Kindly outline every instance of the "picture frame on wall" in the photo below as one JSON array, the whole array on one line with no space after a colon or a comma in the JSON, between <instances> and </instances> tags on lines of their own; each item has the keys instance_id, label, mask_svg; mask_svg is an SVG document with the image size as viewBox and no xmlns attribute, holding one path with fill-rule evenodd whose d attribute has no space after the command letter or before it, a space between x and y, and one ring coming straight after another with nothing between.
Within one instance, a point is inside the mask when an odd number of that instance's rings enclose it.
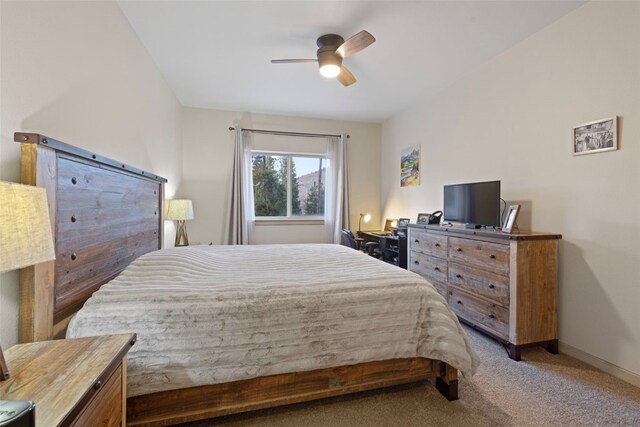
<instances>
[{"instance_id":1,"label":"picture frame on wall","mask_svg":"<svg viewBox=\"0 0 640 427\"><path fill-rule=\"evenodd\" d=\"M417 219L416 222L418 224L427 224L429 219L430 215L429 213L418 213Z\"/></svg>"},{"instance_id":2,"label":"picture frame on wall","mask_svg":"<svg viewBox=\"0 0 640 427\"><path fill-rule=\"evenodd\" d=\"M401 153L400 166L401 171L400 178L400 183L401 187L420 186L420 144L402 149Z\"/></svg>"},{"instance_id":3,"label":"picture frame on wall","mask_svg":"<svg viewBox=\"0 0 640 427\"><path fill-rule=\"evenodd\" d=\"M609 118L595 121L574 127L573 132L573 137L572 148L574 156L616 150L618 149L617 132L617 116Z\"/></svg>"},{"instance_id":4,"label":"picture frame on wall","mask_svg":"<svg viewBox=\"0 0 640 427\"><path fill-rule=\"evenodd\" d=\"M505 233L511 234L516 227L517 229L516 223L517 219L520 209L521 205L511 205L508 210L506 218L502 228L502 232Z\"/></svg>"}]
</instances>

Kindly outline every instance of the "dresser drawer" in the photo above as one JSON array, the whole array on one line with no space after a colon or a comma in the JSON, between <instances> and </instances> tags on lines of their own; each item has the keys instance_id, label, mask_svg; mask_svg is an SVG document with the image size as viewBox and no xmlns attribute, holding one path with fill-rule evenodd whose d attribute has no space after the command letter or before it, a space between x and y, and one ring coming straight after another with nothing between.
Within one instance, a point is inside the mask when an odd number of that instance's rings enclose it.
<instances>
[{"instance_id":1,"label":"dresser drawer","mask_svg":"<svg viewBox=\"0 0 640 427\"><path fill-rule=\"evenodd\" d=\"M447 283L447 260L418 252L412 250L411 253L410 270L419 274L431 282L438 281L443 283Z\"/></svg>"},{"instance_id":2,"label":"dresser drawer","mask_svg":"<svg viewBox=\"0 0 640 427\"><path fill-rule=\"evenodd\" d=\"M449 266L448 273L449 283L473 294L481 295L492 300L505 307L509 307L509 277L483 270L463 265L452 261Z\"/></svg>"},{"instance_id":3,"label":"dresser drawer","mask_svg":"<svg viewBox=\"0 0 640 427\"><path fill-rule=\"evenodd\" d=\"M473 323L481 324L494 332L495 335L506 340L509 338L509 309L496 304L488 302L458 290L453 287L449 287L449 304L454 312L463 319Z\"/></svg>"},{"instance_id":4,"label":"dresser drawer","mask_svg":"<svg viewBox=\"0 0 640 427\"><path fill-rule=\"evenodd\" d=\"M429 232L417 229L411 229L410 234L410 250L437 256L442 258L446 258L448 254L448 236Z\"/></svg>"},{"instance_id":5,"label":"dresser drawer","mask_svg":"<svg viewBox=\"0 0 640 427\"><path fill-rule=\"evenodd\" d=\"M430 281L430 282L441 296L447 301L448 299L448 287L446 283L434 281Z\"/></svg>"},{"instance_id":6,"label":"dresser drawer","mask_svg":"<svg viewBox=\"0 0 640 427\"><path fill-rule=\"evenodd\" d=\"M509 245L505 245L455 237L449 237L449 257L451 260L486 268L498 273L505 274L509 274Z\"/></svg>"}]
</instances>

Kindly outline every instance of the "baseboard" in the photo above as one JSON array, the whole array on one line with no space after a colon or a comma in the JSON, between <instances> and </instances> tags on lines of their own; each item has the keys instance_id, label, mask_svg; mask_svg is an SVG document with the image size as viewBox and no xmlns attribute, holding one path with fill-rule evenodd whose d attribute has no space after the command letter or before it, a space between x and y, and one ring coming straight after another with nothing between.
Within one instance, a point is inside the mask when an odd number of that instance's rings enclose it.
<instances>
[{"instance_id":1,"label":"baseboard","mask_svg":"<svg viewBox=\"0 0 640 427\"><path fill-rule=\"evenodd\" d=\"M592 355L572 346L560 341L559 344L559 352L568 355L588 364L631 384L637 387L640 387L640 375L627 370L602 359Z\"/></svg>"}]
</instances>

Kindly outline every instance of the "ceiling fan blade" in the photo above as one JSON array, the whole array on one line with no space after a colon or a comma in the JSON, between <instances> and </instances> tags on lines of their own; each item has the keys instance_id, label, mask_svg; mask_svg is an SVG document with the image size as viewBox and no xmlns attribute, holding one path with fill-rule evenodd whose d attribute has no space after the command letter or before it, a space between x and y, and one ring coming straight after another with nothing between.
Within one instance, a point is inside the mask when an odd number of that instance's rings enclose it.
<instances>
[{"instance_id":1,"label":"ceiling fan blade","mask_svg":"<svg viewBox=\"0 0 640 427\"><path fill-rule=\"evenodd\" d=\"M271 60L271 63L275 64L284 63L301 63L316 62L319 60L315 59L277 59L275 60Z\"/></svg>"},{"instance_id":2,"label":"ceiling fan blade","mask_svg":"<svg viewBox=\"0 0 640 427\"><path fill-rule=\"evenodd\" d=\"M340 73L336 76L336 78L344 87L349 86L355 83L356 83L356 79L353 75L346 67L342 66L341 69Z\"/></svg>"},{"instance_id":3,"label":"ceiling fan blade","mask_svg":"<svg viewBox=\"0 0 640 427\"><path fill-rule=\"evenodd\" d=\"M375 37L368 32L363 30L353 36L346 41L336 50L336 54L344 58L348 57L362 50L376 41Z\"/></svg>"}]
</instances>

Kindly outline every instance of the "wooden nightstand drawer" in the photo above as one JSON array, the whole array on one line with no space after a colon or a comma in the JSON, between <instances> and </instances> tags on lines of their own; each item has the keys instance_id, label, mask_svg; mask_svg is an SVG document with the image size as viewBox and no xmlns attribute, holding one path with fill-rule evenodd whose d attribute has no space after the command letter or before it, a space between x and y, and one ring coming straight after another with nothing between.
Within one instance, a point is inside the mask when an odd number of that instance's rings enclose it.
<instances>
[{"instance_id":1,"label":"wooden nightstand drawer","mask_svg":"<svg viewBox=\"0 0 640 427\"><path fill-rule=\"evenodd\" d=\"M410 229L410 249L413 251L418 251L427 254L437 256L442 258L446 258L448 253L448 238L446 235L442 235L417 229Z\"/></svg>"},{"instance_id":2,"label":"wooden nightstand drawer","mask_svg":"<svg viewBox=\"0 0 640 427\"><path fill-rule=\"evenodd\" d=\"M459 264L455 262L451 262L449 266L448 275L449 283L467 291L471 293L481 295L496 302L505 307L509 307L509 277L493 273L483 270Z\"/></svg>"},{"instance_id":3,"label":"wooden nightstand drawer","mask_svg":"<svg viewBox=\"0 0 640 427\"><path fill-rule=\"evenodd\" d=\"M430 281L438 281L446 283L447 279L447 260L433 256L427 255L412 250L411 255L410 270L416 272Z\"/></svg>"},{"instance_id":4,"label":"wooden nightstand drawer","mask_svg":"<svg viewBox=\"0 0 640 427\"><path fill-rule=\"evenodd\" d=\"M125 424L126 404L126 354L136 340L136 334L117 335L46 341L16 345L5 352L7 362L13 373L8 380L0 382L0 397L7 400L33 400L36 404L36 418L38 427L73 426L99 426L110 427Z\"/></svg>"},{"instance_id":5,"label":"wooden nightstand drawer","mask_svg":"<svg viewBox=\"0 0 640 427\"><path fill-rule=\"evenodd\" d=\"M495 335L506 340L509 338L509 310L501 306L470 295L449 285L449 303L453 311L461 318L471 322L483 325L493 331Z\"/></svg>"},{"instance_id":6,"label":"wooden nightstand drawer","mask_svg":"<svg viewBox=\"0 0 640 427\"><path fill-rule=\"evenodd\" d=\"M509 245L493 243L477 240L449 237L449 255L450 259L474 265L488 269L498 273L505 274L509 274Z\"/></svg>"},{"instance_id":7,"label":"wooden nightstand drawer","mask_svg":"<svg viewBox=\"0 0 640 427\"><path fill-rule=\"evenodd\" d=\"M123 412L122 404L123 400L122 391L122 365L120 365L104 384L101 384L98 392L72 424L72 426L80 427L89 426L113 427L120 426L123 420Z\"/></svg>"}]
</instances>

